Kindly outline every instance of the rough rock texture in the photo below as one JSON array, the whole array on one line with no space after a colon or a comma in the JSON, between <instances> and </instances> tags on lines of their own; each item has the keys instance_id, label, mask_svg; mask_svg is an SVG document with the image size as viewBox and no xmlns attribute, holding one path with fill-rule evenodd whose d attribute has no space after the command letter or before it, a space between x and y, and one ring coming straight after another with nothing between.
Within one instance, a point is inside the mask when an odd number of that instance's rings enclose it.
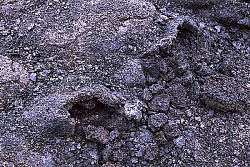
<instances>
[{"instance_id":1,"label":"rough rock texture","mask_svg":"<svg viewBox=\"0 0 250 167\"><path fill-rule=\"evenodd\" d=\"M157 112L167 112L169 107L169 96L164 94L160 94L162 95L155 96L152 100L149 105L150 109Z\"/></svg>"},{"instance_id":2,"label":"rough rock texture","mask_svg":"<svg viewBox=\"0 0 250 167\"><path fill-rule=\"evenodd\" d=\"M177 107L185 107L187 104L188 106L189 100L187 96L187 93L185 89L186 88L181 85L175 85L173 86L172 86L167 89L166 90L166 94L169 95L171 103Z\"/></svg>"},{"instance_id":3,"label":"rough rock texture","mask_svg":"<svg viewBox=\"0 0 250 167\"><path fill-rule=\"evenodd\" d=\"M164 113L158 113L160 114L156 114L149 116L148 123L148 127L151 128L152 131L155 131L160 128L164 126L165 123L166 125L168 118Z\"/></svg>"},{"instance_id":4,"label":"rough rock texture","mask_svg":"<svg viewBox=\"0 0 250 167\"><path fill-rule=\"evenodd\" d=\"M81 113L76 111L72 111L73 108L78 108L78 104L82 108L86 108L86 110L89 110L100 107L99 106L91 105L90 101L94 99L96 101L102 104L107 105L111 107L118 107L121 103L120 99L113 94L105 87L101 85L94 85L91 87L87 87L75 92L60 94L56 93L43 99L39 100L39 103L34 104L33 107L30 107L23 113L24 117L32 126L37 127L36 129L46 136L46 135L61 136L72 136L75 131L75 125L76 123L74 117L77 117L77 115L81 115Z\"/></svg>"},{"instance_id":5,"label":"rough rock texture","mask_svg":"<svg viewBox=\"0 0 250 167\"><path fill-rule=\"evenodd\" d=\"M216 4L217 6L220 1L218 0L169 0L175 2L176 2L185 7L193 9L197 9L208 8Z\"/></svg>"},{"instance_id":6,"label":"rough rock texture","mask_svg":"<svg viewBox=\"0 0 250 167\"><path fill-rule=\"evenodd\" d=\"M241 83L237 82L234 78L221 75L215 75L217 76L212 76L206 80L205 84L203 86L202 99L210 108L226 111L243 111L247 110L247 107L249 107L249 91L246 87L246 86L241 85Z\"/></svg>"},{"instance_id":7,"label":"rough rock texture","mask_svg":"<svg viewBox=\"0 0 250 167\"><path fill-rule=\"evenodd\" d=\"M84 127L84 132L86 136L86 139L92 140L96 140L102 144L107 144L108 142L108 140L109 132L102 127L97 127L89 125L85 128Z\"/></svg>"},{"instance_id":8,"label":"rough rock texture","mask_svg":"<svg viewBox=\"0 0 250 167\"><path fill-rule=\"evenodd\" d=\"M15 105L17 107L21 105L18 99L18 95L25 87L28 84L29 80L29 75L22 65L16 62L13 62L10 58L3 56L0 55L0 109L9 108ZM16 98L16 101L12 100Z\"/></svg>"},{"instance_id":9,"label":"rough rock texture","mask_svg":"<svg viewBox=\"0 0 250 167\"><path fill-rule=\"evenodd\" d=\"M249 166L249 50L249 1L242 0L133 0L0 0L0 166L100 167L133 167L198 166Z\"/></svg>"},{"instance_id":10,"label":"rough rock texture","mask_svg":"<svg viewBox=\"0 0 250 167\"><path fill-rule=\"evenodd\" d=\"M131 119L135 120L139 122L141 120L142 116L142 112L145 111L145 104L142 102L138 100L134 101L136 102L129 102L125 103L124 107L120 110L120 113L124 114L126 118L131 120Z\"/></svg>"}]
</instances>

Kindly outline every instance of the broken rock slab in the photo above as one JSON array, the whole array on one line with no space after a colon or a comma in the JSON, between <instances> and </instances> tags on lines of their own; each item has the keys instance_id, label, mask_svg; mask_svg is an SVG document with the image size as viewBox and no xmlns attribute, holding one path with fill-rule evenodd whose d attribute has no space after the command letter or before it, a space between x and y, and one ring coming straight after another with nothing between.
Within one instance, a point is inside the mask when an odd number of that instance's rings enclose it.
<instances>
[{"instance_id":1,"label":"broken rock slab","mask_svg":"<svg viewBox=\"0 0 250 167\"><path fill-rule=\"evenodd\" d=\"M43 136L72 136L75 131L75 126L76 122L74 118L70 115L69 110L71 110L74 105L83 101L94 99L98 100L101 103L105 105L115 107L119 107L121 102L119 98L118 98L111 92L105 87L101 85L94 85L89 87L85 87L75 92L65 93L56 93L42 99L38 100L38 102L26 108L23 114L26 121L28 121L34 131Z\"/></svg>"},{"instance_id":2,"label":"broken rock slab","mask_svg":"<svg viewBox=\"0 0 250 167\"><path fill-rule=\"evenodd\" d=\"M214 109L225 111L235 111L239 112L246 111L248 106L249 106L249 89L242 83L238 81L234 78L223 75L215 75L206 79L206 81L202 87L202 96L201 98L204 103L209 107L213 108Z\"/></svg>"},{"instance_id":3,"label":"broken rock slab","mask_svg":"<svg viewBox=\"0 0 250 167\"><path fill-rule=\"evenodd\" d=\"M5 56L1 56L0 54L0 76L1 82L5 82L18 81L23 84L27 84L29 80L28 73L21 64L18 63L13 61L9 58Z\"/></svg>"},{"instance_id":4,"label":"broken rock slab","mask_svg":"<svg viewBox=\"0 0 250 167\"><path fill-rule=\"evenodd\" d=\"M138 33L143 33L144 30L149 27L152 21L152 17L156 10L154 6L150 3L143 0L101 0L103 1L95 0L91 1L79 0L75 1L71 0L67 3L71 4L71 8L70 12L62 13L59 17L58 21L52 20L51 11L46 11L45 15L48 19L48 24L52 23L57 26L53 27L49 27L43 35L41 42L42 45L46 45L61 46L72 43L74 41L78 44L74 45L80 48L77 49L86 49L85 46L98 41L102 41L115 40L115 37L120 37L130 33L132 31ZM68 23L70 19L71 23ZM74 13L78 13L77 15Z\"/></svg>"}]
</instances>

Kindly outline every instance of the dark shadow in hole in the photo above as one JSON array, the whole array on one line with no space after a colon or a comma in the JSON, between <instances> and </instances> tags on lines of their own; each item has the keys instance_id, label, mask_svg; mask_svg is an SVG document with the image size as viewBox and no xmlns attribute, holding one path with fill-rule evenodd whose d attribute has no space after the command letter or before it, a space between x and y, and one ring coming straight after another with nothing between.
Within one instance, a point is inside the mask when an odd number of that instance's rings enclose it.
<instances>
[{"instance_id":1,"label":"dark shadow in hole","mask_svg":"<svg viewBox=\"0 0 250 167\"><path fill-rule=\"evenodd\" d=\"M179 32L178 31L177 38L182 39L192 40L192 39L196 38L197 34L198 34L198 30L193 26L187 22L185 22L181 25L177 27L179 28L177 28Z\"/></svg>"},{"instance_id":2,"label":"dark shadow in hole","mask_svg":"<svg viewBox=\"0 0 250 167\"><path fill-rule=\"evenodd\" d=\"M128 130L132 125L133 127L133 122L129 121L121 115L120 114L116 112L117 108L111 107L102 103L96 98L91 98L93 99L82 101L80 101L74 104L72 108L68 110L72 118L76 119L76 134L81 132L81 127L85 127L89 125L93 125L97 127L100 126L104 127L107 130L111 131L115 129L119 130L120 131L124 131Z\"/></svg>"},{"instance_id":3,"label":"dark shadow in hole","mask_svg":"<svg viewBox=\"0 0 250 167\"><path fill-rule=\"evenodd\" d=\"M118 130L121 136L125 132L132 128L135 124L131 121L129 121L124 117L116 112L117 108L106 105L102 103L97 98L93 98L89 100L80 101L73 104L72 108L68 110L70 114L70 116L76 120L75 137L81 140L85 140L91 142L96 143L98 147L98 153L100 158L99 160L99 164L105 163L103 159L102 151L105 145L111 141L109 138L110 132L114 130Z\"/></svg>"},{"instance_id":4,"label":"dark shadow in hole","mask_svg":"<svg viewBox=\"0 0 250 167\"><path fill-rule=\"evenodd\" d=\"M90 100L81 101L73 105L73 106L69 111L70 114L72 118L74 118L79 121L83 125L89 125L102 126L106 124L110 119L113 114L114 114L115 110L115 109L104 104L100 102L99 102L97 98L94 98Z\"/></svg>"}]
</instances>

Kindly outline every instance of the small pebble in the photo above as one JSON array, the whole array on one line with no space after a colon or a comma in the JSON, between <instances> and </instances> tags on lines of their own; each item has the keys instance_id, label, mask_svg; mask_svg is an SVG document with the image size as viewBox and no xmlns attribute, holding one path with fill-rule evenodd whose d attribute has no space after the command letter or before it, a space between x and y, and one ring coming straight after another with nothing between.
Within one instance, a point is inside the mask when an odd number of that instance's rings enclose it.
<instances>
[{"instance_id":1,"label":"small pebble","mask_svg":"<svg viewBox=\"0 0 250 167\"><path fill-rule=\"evenodd\" d=\"M30 76L30 80L34 82L36 81L36 73L31 73Z\"/></svg>"},{"instance_id":2,"label":"small pebble","mask_svg":"<svg viewBox=\"0 0 250 167\"><path fill-rule=\"evenodd\" d=\"M32 30L34 28L35 24L33 23L31 23L28 27L28 29L27 27L28 31Z\"/></svg>"},{"instance_id":3,"label":"small pebble","mask_svg":"<svg viewBox=\"0 0 250 167\"><path fill-rule=\"evenodd\" d=\"M11 127L10 129L11 131L15 131L16 129L16 127Z\"/></svg>"},{"instance_id":4,"label":"small pebble","mask_svg":"<svg viewBox=\"0 0 250 167\"><path fill-rule=\"evenodd\" d=\"M221 27L219 26L215 26L215 28L219 34L220 30L221 32Z\"/></svg>"},{"instance_id":5,"label":"small pebble","mask_svg":"<svg viewBox=\"0 0 250 167\"><path fill-rule=\"evenodd\" d=\"M57 144L60 143L61 140L60 139L56 139L56 142Z\"/></svg>"},{"instance_id":6,"label":"small pebble","mask_svg":"<svg viewBox=\"0 0 250 167\"><path fill-rule=\"evenodd\" d=\"M136 158L131 158L131 161L133 164L138 163L138 159Z\"/></svg>"},{"instance_id":7,"label":"small pebble","mask_svg":"<svg viewBox=\"0 0 250 167\"><path fill-rule=\"evenodd\" d=\"M182 136L179 137L175 139L174 138L174 143L179 147L180 147L184 146L186 142L185 143L185 138Z\"/></svg>"},{"instance_id":8,"label":"small pebble","mask_svg":"<svg viewBox=\"0 0 250 167\"><path fill-rule=\"evenodd\" d=\"M200 22L202 23L199 23L200 28L204 28L205 27L205 23L204 22Z\"/></svg>"},{"instance_id":9,"label":"small pebble","mask_svg":"<svg viewBox=\"0 0 250 167\"><path fill-rule=\"evenodd\" d=\"M201 121L201 117L195 117L195 120L200 122Z\"/></svg>"},{"instance_id":10,"label":"small pebble","mask_svg":"<svg viewBox=\"0 0 250 167\"><path fill-rule=\"evenodd\" d=\"M77 145L77 149L81 149L81 147L80 143L78 144Z\"/></svg>"}]
</instances>

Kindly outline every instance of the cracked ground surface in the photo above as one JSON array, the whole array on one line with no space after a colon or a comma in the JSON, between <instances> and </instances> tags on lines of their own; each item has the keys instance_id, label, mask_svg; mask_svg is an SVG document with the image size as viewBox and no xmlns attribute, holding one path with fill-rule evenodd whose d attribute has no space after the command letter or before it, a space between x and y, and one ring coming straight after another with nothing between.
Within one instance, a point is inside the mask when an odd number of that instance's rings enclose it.
<instances>
[{"instance_id":1,"label":"cracked ground surface","mask_svg":"<svg viewBox=\"0 0 250 167\"><path fill-rule=\"evenodd\" d=\"M0 0L0 126L0 166L35 166L92 167L185 166L249 166L250 159L249 144L249 45L249 2L242 0L228 0L224 1L212 0L103 0L36 0L32 1Z\"/></svg>"}]
</instances>

